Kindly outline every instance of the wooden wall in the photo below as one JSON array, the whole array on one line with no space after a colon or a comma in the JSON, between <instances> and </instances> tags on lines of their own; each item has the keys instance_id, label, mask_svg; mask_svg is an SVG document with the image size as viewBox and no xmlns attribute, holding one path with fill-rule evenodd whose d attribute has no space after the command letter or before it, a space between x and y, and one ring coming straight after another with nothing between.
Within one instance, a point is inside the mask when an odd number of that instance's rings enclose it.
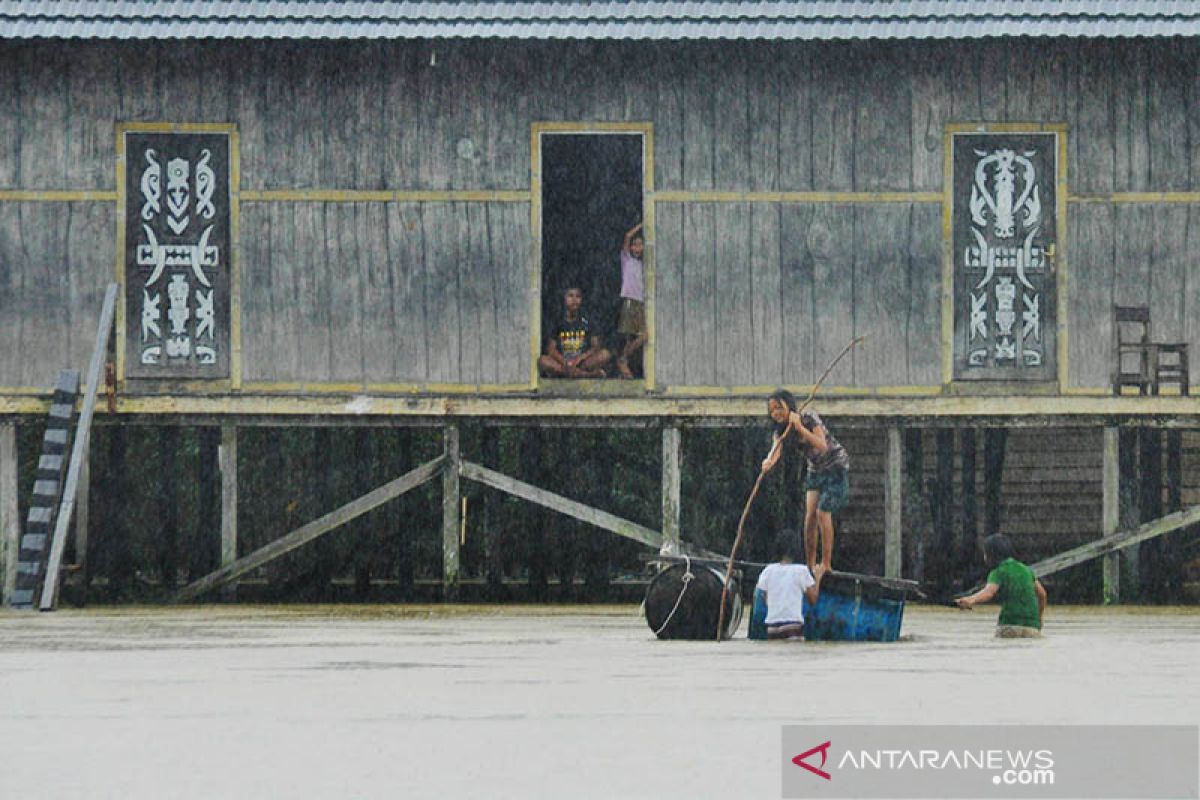
<instances>
[{"instance_id":1,"label":"wooden wall","mask_svg":"<svg viewBox=\"0 0 1200 800\"><path fill-rule=\"evenodd\" d=\"M870 333L870 344L839 369L831 385L868 387L940 384L941 205L927 197L887 202L869 193L929 193L943 190L943 126L963 122L1065 122L1068 127L1067 292L1071 386L1103 387L1108 382L1111 303L1151 303L1157 337L1200 343L1200 275L1193 265L1200 195L1146 197L1129 193L1200 192L1200 44L1178 41L1033 41L936 43L169 42L165 43L11 42L0 43L0 190L114 192L116 122L233 122L239 127L242 191L340 190L530 190L529 129L534 120L653 122L655 188L673 195L656 203L659 383L673 386L803 384L854 334ZM247 381L365 383L520 383L528 380L530 219L528 202L306 202L244 200L241 234L244 377ZM114 270L115 200L31 202L0 197L0 386L48 386L60 366L84 363L103 285ZM813 197L811 202L713 201L694 194L710 191L864 193L856 197Z\"/></svg>"}]
</instances>

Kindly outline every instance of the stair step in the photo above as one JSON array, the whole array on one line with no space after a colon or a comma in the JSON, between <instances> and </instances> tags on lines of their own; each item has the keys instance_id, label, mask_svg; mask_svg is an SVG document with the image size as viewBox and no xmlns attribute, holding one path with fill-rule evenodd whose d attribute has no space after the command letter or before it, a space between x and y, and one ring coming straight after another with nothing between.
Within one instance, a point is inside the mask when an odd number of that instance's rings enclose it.
<instances>
[{"instance_id":1,"label":"stair step","mask_svg":"<svg viewBox=\"0 0 1200 800\"><path fill-rule=\"evenodd\" d=\"M45 506L32 506L29 510L27 522L32 524L41 523L48 524L52 521L53 509Z\"/></svg>"},{"instance_id":2,"label":"stair step","mask_svg":"<svg viewBox=\"0 0 1200 800\"><path fill-rule=\"evenodd\" d=\"M74 413L74 403L62 403L54 402L51 406L49 412L49 418L64 420L69 423Z\"/></svg>"},{"instance_id":3,"label":"stair step","mask_svg":"<svg viewBox=\"0 0 1200 800\"><path fill-rule=\"evenodd\" d=\"M39 460L37 471L37 478L43 478L56 479L62 474L64 463L64 459L62 455L42 455Z\"/></svg>"},{"instance_id":4,"label":"stair step","mask_svg":"<svg viewBox=\"0 0 1200 800\"><path fill-rule=\"evenodd\" d=\"M40 552L45 550L48 534L44 533L25 533L22 537L20 546L22 550L36 551Z\"/></svg>"},{"instance_id":5,"label":"stair step","mask_svg":"<svg viewBox=\"0 0 1200 800\"><path fill-rule=\"evenodd\" d=\"M48 497L57 500L59 487L59 482L56 480L36 480L32 494L36 497Z\"/></svg>"},{"instance_id":6,"label":"stair step","mask_svg":"<svg viewBox=\"0 0 1200 800\"><path fill-rule=\"evenodd\" d=\"M66 429L48 428L45 433L43 441L43 452L47 454L65 454L69 433Z\"/></svg>"}]
</instances>

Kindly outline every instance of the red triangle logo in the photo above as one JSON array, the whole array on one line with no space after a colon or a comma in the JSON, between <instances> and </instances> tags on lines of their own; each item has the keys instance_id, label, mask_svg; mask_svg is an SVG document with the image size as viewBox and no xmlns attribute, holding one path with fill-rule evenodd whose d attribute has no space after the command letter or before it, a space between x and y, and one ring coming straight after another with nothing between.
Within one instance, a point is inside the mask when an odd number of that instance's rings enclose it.
<instances>
[{"instance_id":1,"label":"red triangle logo","mask_svg":"<svg viewBox=\"0 0 1200 800\"><path fill-rule=\"evenodd\" d=\"M796 756L792 759L792 763L809 771L818 776L827 780L831 780L831 775L823 770L827 759L827 752L831 744L831 740L810 749ZM821 756L820 765L815 767L804 760L811 756L819 752Z\"/></svg>"}]
</instances>

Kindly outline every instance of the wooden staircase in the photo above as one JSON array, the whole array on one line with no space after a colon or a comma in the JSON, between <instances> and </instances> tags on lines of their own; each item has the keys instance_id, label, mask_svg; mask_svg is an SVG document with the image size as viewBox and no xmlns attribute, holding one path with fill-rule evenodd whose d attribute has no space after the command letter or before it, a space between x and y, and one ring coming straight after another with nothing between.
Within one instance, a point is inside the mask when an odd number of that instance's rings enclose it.
<instances>
[{"instance_id":1,"label":"wooden staircase","mask_svg":"<svg viewBox=\"0 0 1200 800\"><path fill-rule=\"evenodd\" d=\"M80 385L80 374L78 370L64 370L59 373L54 390L24 533L21 538L18 556L16 585L11 597L11 606L16 609L32 609L36 598L43 585L50 554L51 537L63 496L65 475L72 434L72 422Z\"/></svg>"}]
</instances>

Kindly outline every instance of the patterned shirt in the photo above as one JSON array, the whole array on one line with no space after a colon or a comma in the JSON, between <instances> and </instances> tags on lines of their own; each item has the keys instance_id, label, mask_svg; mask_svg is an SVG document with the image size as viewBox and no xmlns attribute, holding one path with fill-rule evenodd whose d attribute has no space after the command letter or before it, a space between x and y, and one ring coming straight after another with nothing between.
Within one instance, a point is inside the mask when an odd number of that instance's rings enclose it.
<instances>
[{"instance_id":1,"label":"patterned shirt","mask_svg":"<svg viewBox=\"0 0 1200 800\"><path fill-rule=\"evenodd\" d=\"M848 453L826 428L825 433L825 439L827 447L824 453L817 454L814 450L801 440L801 448L807 460L808 470L812 472L826 472L839 469L848 470L850 463ZM815 431L817 427L825 427L820 417L814 412L805 410L801 416L801 423L810 431Z\"/></svg>"},{"instance_id":2,"label":"patterned shirt","mask_svg":"<svg viewBox=\"0 0 1200 800\"><path fill-rule=\"evenodd\" d=\"M569 363L576 360L588 350L590 335L590 327L587 318L579 314L574 320L561 319L555 330L555 337L559 350Z\"/></svg>"}]
</instances>

